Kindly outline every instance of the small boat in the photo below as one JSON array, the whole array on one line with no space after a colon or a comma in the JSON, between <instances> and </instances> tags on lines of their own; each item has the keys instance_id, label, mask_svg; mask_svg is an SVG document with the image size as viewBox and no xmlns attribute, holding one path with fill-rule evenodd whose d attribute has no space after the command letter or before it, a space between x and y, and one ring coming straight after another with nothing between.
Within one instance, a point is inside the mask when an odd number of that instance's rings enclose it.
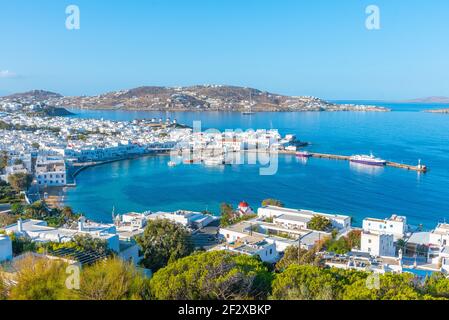
<instances>
[{"instance_id":1,"label":"small boat","mask_svg":"<svg viewBox=\"0 0 449 320\"><path fill-rule=\"evenodd\" d=\"M183 162L185 164L192 164L196 162L196 160L192 159L188 158L190 159L184 159Z\"/></svg>"},{"instance_id":2,"label":"small boat","mask_svg":"<svg viewBox=\"0 0 449 320\"><path fill-rule=\"evenodd\" d=\"M204 164L207 166L216 166L223 165L224 163L224 161L222 157L217 157L213 158L208 158L204 160Z\"/></svg>"},{"instance_id":3,"label":"small boat","mask_svg":"<svg viewBox=\"0 0 449 320\"><path fill-rule=\"evenodd\" d=\"M298 151L297 153L296 151L296 156L302 158L309 158L313 155L312 154L306 151Z\"/></svg>"},{"instance_id":4,"label":"small boat","mask_svg":"<svg viewBox=\"0 0 449 320\"><path fill-rule=\"evenodd\" d=\"M367 165L380 166L385 166L387 161L379 158L376 158L372 153L369 155L355 155L351 157L350 158L350 162L363 164Z\"/></svg>"},{"instance_id":5,"label":"small boat","mask_svg":"<svg viewBox=\"0 0 449 320\"><path fill-rule=\"evenodd\" d=\"M178 164L177 163L173 161L170 161L166 164L170 167L174 167Z\"/></svg>"}]
</instances>

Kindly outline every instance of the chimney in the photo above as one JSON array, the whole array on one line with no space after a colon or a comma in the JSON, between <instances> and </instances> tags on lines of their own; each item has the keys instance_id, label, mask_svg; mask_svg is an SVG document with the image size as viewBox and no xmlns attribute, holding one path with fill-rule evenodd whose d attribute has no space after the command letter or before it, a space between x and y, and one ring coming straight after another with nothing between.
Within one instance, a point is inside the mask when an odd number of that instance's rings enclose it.
<instances>
[{"instance_id":1,"label":"chimney","mask_svg":"<svg viewBox=\"0 0 449 320\"><path fill-rule=\"evenodd\" d=\"M22 233L23 231L23 222L21 218L17 221L17 228L19 233Z\"/></svg>"}]
</instances>

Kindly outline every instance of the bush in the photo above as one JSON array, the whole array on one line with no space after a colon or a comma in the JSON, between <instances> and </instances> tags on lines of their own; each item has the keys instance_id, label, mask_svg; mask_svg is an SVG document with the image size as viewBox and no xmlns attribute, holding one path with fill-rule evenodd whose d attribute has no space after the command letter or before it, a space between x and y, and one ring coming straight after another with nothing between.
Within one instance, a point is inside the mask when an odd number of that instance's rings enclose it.
<instances>
[{"instance_id":1,"label":"bush","mask_svg":"<svg viewBox=\"0 0 449 320\"><path fill-rule=\"evenodd\" d=\"M83 268L80 284L80 289L77 293L77 298L84 300L140 300L149 298L149 282L131 263L125 262L117 258L112 258L105 261L101 261L91 266Z\"/></svg>"},{"instance_id":2,"label":"bush","mask_svg":"<svg viewBox=\"0 0 449 320\"><path fill-rule=\"evenodd\" d=\"M198 253L169 264L168 266L156 272L150 282L151 294L155 299L168 300L218 300L241 299L265 299L270 290L272 275L267 268L259 259L245 255L239 255L223 251L209 251L211 252Z\"/></svg>"},{"instance_id":3,"label":"bush","mask_svg":"<svg viewBox=\"0 0 449 320\"><path fill-rule=\"evenodd\" d=\"M140 246L144 256L142 262L145 267L152 270L153 272L180 258L184 257L192 253L194 248L191 236L187 229L180 224L174 223L166 219L149 220L143 235L136 240Z\"/></svg>"},{"instance_id":4,"label":"bush","mask_svg":"<svg viewBox=\"0 0 449 320\"><path fill-rule=\"evenodd\" d=\"M308 228L309 229L319 231L325 231L329 230L332 226L331 221L323 216L315 215L316 216L312 217L307 226Z\"/></svg>"}]
</instances>

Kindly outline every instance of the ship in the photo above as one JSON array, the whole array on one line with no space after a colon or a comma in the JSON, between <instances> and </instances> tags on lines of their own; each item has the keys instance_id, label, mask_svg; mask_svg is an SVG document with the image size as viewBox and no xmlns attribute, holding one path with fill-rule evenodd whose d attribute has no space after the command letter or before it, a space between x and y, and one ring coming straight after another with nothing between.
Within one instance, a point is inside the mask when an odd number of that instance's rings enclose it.
<instances>
[{"instance_id":1,"label":"ship","mask_svg":"<svg viewBox=\"0 0 449 320\"><path fill-rule=\"evenodd\" d=\"M223 165L224 163L224 159L221 157L213 157L215 158L210 158L204 159L204 164L207 166L216 166Z\"/></svg>"},{"instance_id":2,"label":"ship","mask_svg":"<svg viewBox=\"0 0 449 320\"><path fill-rule=\"evenodd\" d=\"M302 158L309 158L313 155L312 154L306 151L298 151L297 153L296 151L296 156Z\"/></svg>"},{"instance_id":3,"label":"ship","mask_svg":"<svg viewBox=\"0 0 449 320\"><path fill-rule=\"evenodd\" d=\"M372 153L369 155L355 155L350 157L350 162L363 164L367 165L380 166L385 166L387 162L388 161L378 158L376 158Z\"/></svg>"}]
</instances>

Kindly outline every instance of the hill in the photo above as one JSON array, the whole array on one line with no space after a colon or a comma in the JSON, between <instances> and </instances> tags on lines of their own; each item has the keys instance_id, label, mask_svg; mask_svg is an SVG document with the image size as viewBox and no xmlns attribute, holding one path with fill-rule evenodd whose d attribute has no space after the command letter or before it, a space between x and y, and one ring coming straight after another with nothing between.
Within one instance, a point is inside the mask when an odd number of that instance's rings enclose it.
<instances>
[{"instance_id":1,"label":"hill","mask_svg":"<svg viewBox=\"0 0 449 320\"><path fill-rule=\"evenodd\" d=\"M141 110L150 111L251 111L255 112L266 111L389 111L388 109L379 107L331 103L315 97L305 96L289 96L267 92L256 89L244 87L217 85L198 85L186 87L168 87L148 86L140 87L128 90L116 91L94 96L80 96L64 97L55 93L44 91L36 91L10 96L5 98L35 99L34 101L45 101L48 105L71 108L98 109Z\"/></svg>"}]
</instances>

